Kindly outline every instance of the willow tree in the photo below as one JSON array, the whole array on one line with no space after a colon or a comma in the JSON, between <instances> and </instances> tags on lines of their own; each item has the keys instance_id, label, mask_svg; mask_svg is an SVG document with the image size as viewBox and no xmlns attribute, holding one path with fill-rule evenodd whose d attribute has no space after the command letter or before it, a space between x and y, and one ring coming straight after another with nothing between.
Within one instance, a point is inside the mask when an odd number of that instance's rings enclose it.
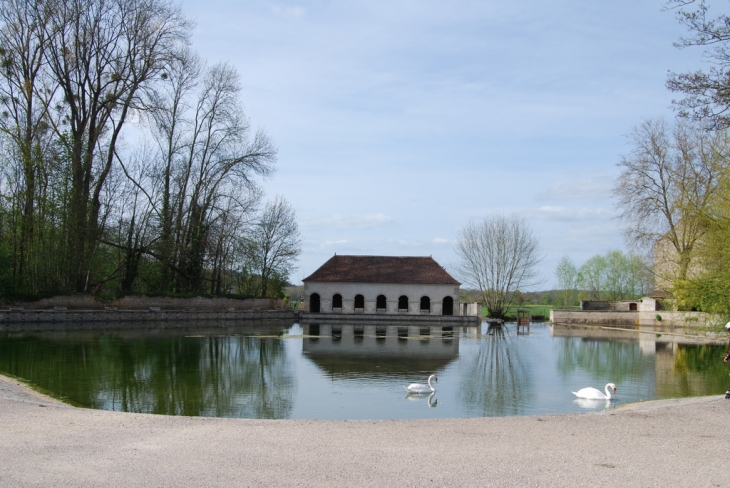
<instances>
[{"instance_id":1,"label":"willow tree","mask_svg":"<svg viewBox=\"0 0 730 488\"><path fill-rule=\"evenodd\" d=\"M514 216L508 217L498 214L494 214L480 221L472 221L458 232L455 251L460 260L455 270L463 282L480 290L490 317L503 318L509 307L513 304L518 291L539 284L537 265L543 260L539 248L539 242L525 218Z\"/></svg>"}]
</instances>

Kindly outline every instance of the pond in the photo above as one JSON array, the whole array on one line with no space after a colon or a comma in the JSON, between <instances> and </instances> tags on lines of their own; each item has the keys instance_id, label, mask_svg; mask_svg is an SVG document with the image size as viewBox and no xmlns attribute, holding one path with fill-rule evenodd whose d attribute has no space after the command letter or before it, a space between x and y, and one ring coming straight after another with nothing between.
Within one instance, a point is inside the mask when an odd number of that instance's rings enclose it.
<instances>
[{"instance_id":1,"label":"pond","mask_svg":"<svg viewBox=\"0 0 730 488\"><path fill-rule=\"evenodd\" d=\"M602 328L567 328L538 324L525 328L510 324L491 328L485 323L478 327L455 327L295 324L289 327L251 326L213 330L171 330L0 334L0 371L26 380L75 405L98 409L171 415L276 419L395 419L484 417L583 412L648 400L724 393L730 380L730 367L722 361L725 346L685 344L679 335L643 330L606 330ZM617 399L612 402L579 402L571 392L590 385L601 389L610 381L618 385ZM435 394L408 395L403 386L413 382L425 383L430 374L438 375Z\"/></svg>"}]
</instances>

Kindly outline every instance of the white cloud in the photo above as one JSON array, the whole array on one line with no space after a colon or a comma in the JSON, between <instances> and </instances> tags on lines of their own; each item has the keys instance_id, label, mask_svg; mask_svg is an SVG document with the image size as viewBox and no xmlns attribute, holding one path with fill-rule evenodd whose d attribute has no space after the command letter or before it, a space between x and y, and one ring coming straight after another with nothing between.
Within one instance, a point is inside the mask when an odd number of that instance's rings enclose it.
<instances>
[{"instance_id":1,"label":"white cloud","mask_svg":"<svg viewBox=\"0 0 730 488\"><path fill-rule=\"evenodd\" d=\"M436 238L431 241L435 244L439 245L440 244L446 244L451 243L451 240L442 238Z\"/></svg>"},{"instance_id":2,"label":"white cloud","mask_svg":"<svg viewBox=\"0 0 730 488\"><path fill-rule=\"evenodd\" d=\"M611 220L614 216L614 211L603 208L583 208L577 209L559 206L542 206L536 211L532 212L533 216L539 219L553 221L568 222L605 220Z\"/></svg>"},{"instance_id":3,"label":"white cloud","mask_svg":"<svg viewBox=\"0 0 730 488\"><path fill-rule=\"evenodd\" d=\"M351 243L351 241L343 239L339 239L341 240L332 240L324 241L320 246L321 249L335 245L340 245L347 244Z\"/></svg>"},{"instance_id":4,"label":"white cloud","mask_svg":"<svg viewBox=\"0 0 730 488\"><path fill-rule=\"evenodd\" d=\"M306 15L306 9L300 6L283 7L283 6L276 5L271 7L271 11L276 15L282 15L288 17L300 18Z\"/></svg>"},{"instance_id":5,"label":"white cloud","mask_svg":"<svg viewBox=\"0 0 730 488\"><path fill-rule=\"evenodd\" d=\"M387 226L395 221L394 219L381 213L376 214L362 215L346 215L336 214L332 216L305 220L302 224L302 228L317 230L318 229L345 229L352 228L369 229Z\"/></svg>"},{"instance_id":6,"label":"white cloud","mask_svg":"<svg viewBox=\"0 0 730 488\"><path fill-rule=\"evenodd\" d=\"M614 184L614 180L612 176L606 175L599 178L577 180L560 182L553 185L542 195L540 195L540 199L550 199L573 200L579 199L598 200L606 199L611 197L611 192Z\"/></svg>"}]
</instances>

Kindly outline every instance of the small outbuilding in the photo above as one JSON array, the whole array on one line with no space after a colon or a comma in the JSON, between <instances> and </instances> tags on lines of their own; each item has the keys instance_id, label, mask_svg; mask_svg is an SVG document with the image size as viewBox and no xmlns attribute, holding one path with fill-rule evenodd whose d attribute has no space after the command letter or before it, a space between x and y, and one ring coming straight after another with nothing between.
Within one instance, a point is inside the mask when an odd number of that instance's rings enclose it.
<instances>
[{"instance_id":1,"label":"small outbuilding","mask_svg":"<svg viewBox=\"0 0 730 488\"><path fill-rule=\"evenodd\" d=\"M358 256L354 255L335 255L309 276L303 280L305 297L310 313L365 314L448 315L461 315L459 308L459 295L460 283L455 279L431 257Z\"/></svg>"}]
</instances>

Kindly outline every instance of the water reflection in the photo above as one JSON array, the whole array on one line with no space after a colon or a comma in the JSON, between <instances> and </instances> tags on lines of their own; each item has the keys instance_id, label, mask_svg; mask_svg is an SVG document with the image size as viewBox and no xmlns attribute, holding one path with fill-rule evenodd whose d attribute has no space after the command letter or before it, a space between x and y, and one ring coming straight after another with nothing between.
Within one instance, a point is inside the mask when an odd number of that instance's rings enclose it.
<instances>
[{"instance_id":1,"label":"water reflection","mask_svg":"<svg viewBox=\"0 0 730 488\"><path fill-rule=\"evenodd\" d=\"M599 409L605 410L610 408L613 406L613 402L610 400L605 400L583 399L579 398L572 401L579 406L584 409L598 410Z\"/></svg>"},{"instance_id":2,"label":"water reflection","mask_svg":"<svg viewBox=\"0 0 730 488\"><path fill-rule=\"evenodd\" d=\"M699 345L673 331L638 328L627 330L534 325L517 333L515 324L488 324L460 329L406 324L337 324L313 323L300 325L265 325L217 328L28 334L0 333L0 371L16 375L84 406L114 410L177 415L264 418L335 419L448 418L576 412L612 408L616 405L651 399L725 393L729 376L722 345ZM608 381L617 383L620 396L615 402L575 400L571 392L587 386L602 388ZM439 375L438 390L427 395L404 395L403 387L413 381L422 382L431 374Z\"/></svg>"},{"instance_id":3,"label":"water reflection","mask_svg":"<svg viewBox=\"0 0 730 488\"><path fill-rule=\"evenodd\" d=\"M682 397L703 395L724 390L728 379L728 370L718 354L718 345L697 344L694 335L686 335L679 331L667 332L660 328L642 327L628 328L551 326L551 337L562 337L567 339L556 343L559 350L558 371L566 377L578 369L588 373L591 380L603 384L609 381L616 383L641 382L645 389L639 399Z\"/></svg>"},{"instance_id":4,"label":"water reflection","mask_svg":"<svg viewBox=\"0 0 730 488\"><path fill-rule=\"evenodd\" d=\"M435 391L427 395L423 393L410 393L406 394L405 399L412 401L421 401L425 399L426 403L429 408L433 408L437 406L438 400L434 398L436 393Z\"/></svg>"},{"instance_id":5,"label":"water reflection","mask_svg":"<svg viewBox=\"0 0 730 488\"><path fill-rule=\"evenodd\" d=\"M655 362L653 357L644 353L639 346L638 337L634 333L633 342L619 336L613 342L607 339L595 337L576 337L558 342L558 355L557 370L563 375L568 374L578 369L586 372L593 381L603 385L608 382L619 384L629 378L641 377L649 380L654 377L655 369Z\"/></svg>"},{"instance_id":6,"label":"water reflection","mask_svg":"<svg viewBox=\"0 0 730 488\"><path fill-rule=\"evenodd\" d=\"M303 324L303 331L305 337L302 348L304 355L328 376L339 379L353 380L383 376L399 380L409 380L416 376L421 376L441 371L459 356L459 344L458 335L454 335L453 327L423 327L419 326L328 324Z\"/></svg>"},{"instance_id":7,"label":"water reflection","mask_svg":"<svg viewBox=\"0 0 730 488\"><path fill-rule=\"evenodd\" d=\"M245 336L182 336L135 339L134 334L112 333L98 334L70 332L62 334L8 337L0 341L0 370L26 379L83 406L118 411L172 415L228 417L286 418L291 408L296 385L280 339ZM281 329L265 330L256 331L265 334L281 334Z\"/></svg>"},{"instance_id":8,"label":"water reflection","mask_svg":"<svg viewBox=\"0 0 730 488\"><path fill-rule=\"evenodd\" d=\"M533 392L528 358L519 354L519 347L517 343L516 330L507 332L507 325L491 323L487 325L486 335L482 335L478 343L476 354L464 359L465 374L462 375L458 397L471 416L493 416L520 415Z\"/></svg>"}]
</instances>

